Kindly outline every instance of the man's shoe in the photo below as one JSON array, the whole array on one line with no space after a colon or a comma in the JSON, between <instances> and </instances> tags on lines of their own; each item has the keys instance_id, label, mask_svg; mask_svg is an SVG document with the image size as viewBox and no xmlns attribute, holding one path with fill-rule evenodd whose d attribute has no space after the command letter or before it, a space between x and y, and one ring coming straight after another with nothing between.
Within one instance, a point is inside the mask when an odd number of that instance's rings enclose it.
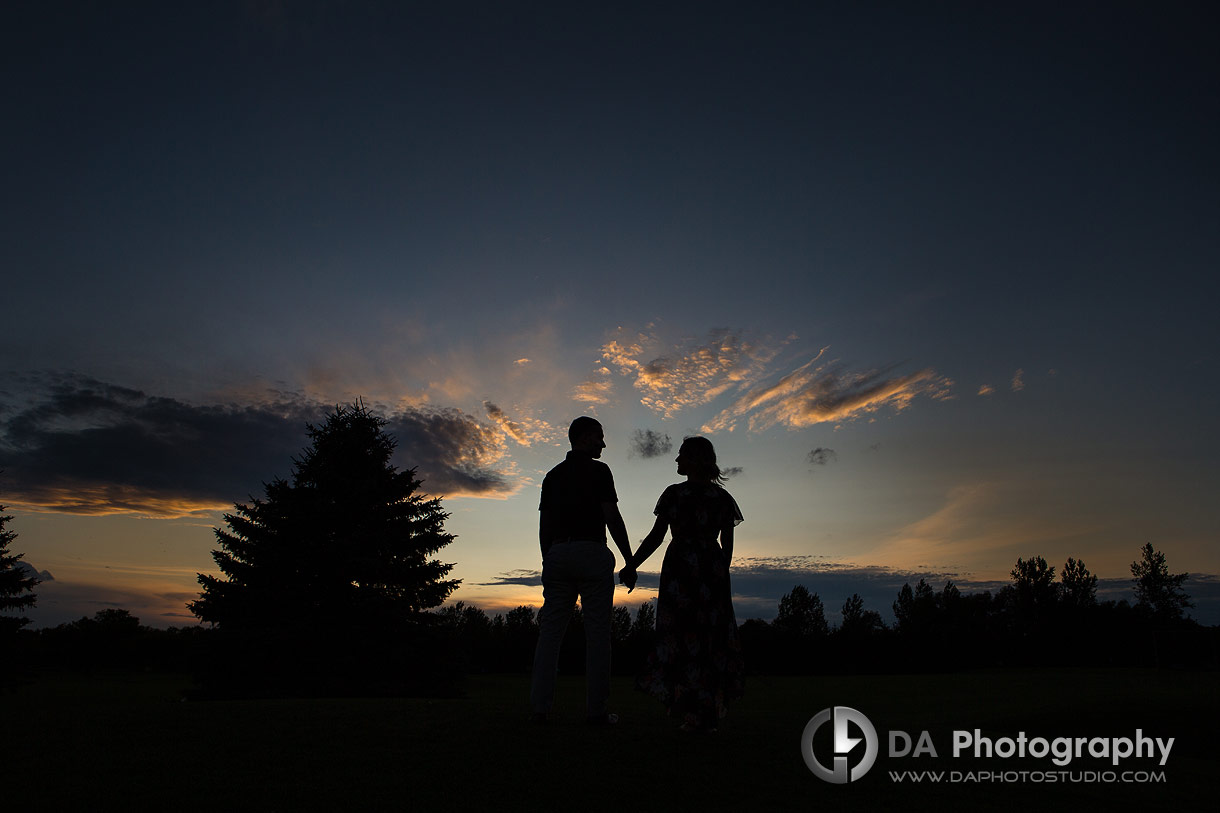
<instances>
[{"instance_id":1,"label":"man's shoe","mask_svg":"<svg viewBox=\"0 0 1220 813\"><path fill-rule=\"evenodd\" d=\"M547 725L549 722L548 714L540 712L533 712L529 718L529 723L532 725Z\"/></svg>"},{"instance_id":2,"label":"man's shoe","mask_svg":"<svg viewBox=\"0 0 1220 813\"><path fill-rule=\"evenodd\" d=\"M609 726L619 724L619 715L615 713L604 713L597 715L591 715L587 716L585 721L587 725L596 726Z\"/></svg>"}]
</instances>

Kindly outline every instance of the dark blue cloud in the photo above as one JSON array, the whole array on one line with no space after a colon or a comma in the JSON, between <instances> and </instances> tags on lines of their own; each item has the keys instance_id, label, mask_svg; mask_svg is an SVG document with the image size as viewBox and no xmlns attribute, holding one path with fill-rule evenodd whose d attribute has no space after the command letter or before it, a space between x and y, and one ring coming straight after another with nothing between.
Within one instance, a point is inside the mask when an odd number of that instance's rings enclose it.
<instances>
[{"instance_id":1,"label":"dark blue cloud","mask_svg":"<svg viewBox=\"0 0 1220 813\"><path fill-rule=\"evenodd\" d=\"M42 393L21 409L12 410L0 423L0 469L5 470L5 495L10 502L67 512L88 514L124 512L169 516L240 502L261 491L262 483L291 474L292 459L307 445L306 426L320 423L333 407L290 395L262 404L200 406L86 378L71 376L45 381ZM387 430L398 440L395 465L416 468L426 492L434 495L503 493L513 486L493 465L499 455L498 432L457 409L407 408L387 415Z\"/></svg>"}]
</instances>

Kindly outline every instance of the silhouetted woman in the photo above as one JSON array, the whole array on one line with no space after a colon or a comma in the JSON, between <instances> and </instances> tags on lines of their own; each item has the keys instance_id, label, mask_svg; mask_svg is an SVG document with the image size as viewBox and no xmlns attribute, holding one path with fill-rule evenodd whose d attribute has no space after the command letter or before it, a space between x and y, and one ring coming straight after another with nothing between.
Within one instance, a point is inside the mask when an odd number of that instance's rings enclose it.
<instances>
[{"instance_id":1,"label":"silhouetted woman","mask_svg":"<svg viewBox=\"0 0 1220 813\"><path fill-rule=\"evenodd\" d=\"M633 558L632 569L638 568L663 542L668 528L673 534L662 564L656 622L657 644L636 686L665 702L671 716L680 718L683 731L714 731L729 702L743 695L743 664L731 596L729 569L732 555L734 527L744 519L735 501L724 488L712 443L704 437L686 437L676 458L678 475L686 475L686 481L667 487L656 504L656 523Z\"/></svg>"}]
</instances>

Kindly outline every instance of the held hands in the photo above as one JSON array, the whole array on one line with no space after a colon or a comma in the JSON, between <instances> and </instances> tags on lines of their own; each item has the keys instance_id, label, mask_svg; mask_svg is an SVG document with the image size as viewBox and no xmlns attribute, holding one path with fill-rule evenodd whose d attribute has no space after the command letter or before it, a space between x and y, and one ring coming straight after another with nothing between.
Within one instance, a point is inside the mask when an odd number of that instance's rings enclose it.
<instances>
[{"instance_id":1,"label":"held hands","mask_svg":"<svg viewBox=\"0 0 1220 813\"><path fill-rule=\"evenodd\" d=\"M619 582L628 588L628 593L632 592L637 582L638 574L635 568L629 563L619 571Z\"/></svg>"}]
</instances>

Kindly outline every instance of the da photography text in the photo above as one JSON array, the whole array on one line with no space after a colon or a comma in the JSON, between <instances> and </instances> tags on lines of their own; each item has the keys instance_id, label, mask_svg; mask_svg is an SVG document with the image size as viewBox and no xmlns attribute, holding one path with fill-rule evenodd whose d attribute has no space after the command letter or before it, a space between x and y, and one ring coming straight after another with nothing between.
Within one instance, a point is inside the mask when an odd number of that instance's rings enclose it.
<instances>
[{"instance_id":1,"label":"da photography text","mask_svg":"<svg viewBox=\"0 0 1220 813\"><path fill-rule=\"evenodd\" d=\"M1079 774L1053 770L1070 767L1076 760L1104 760L1114 767L1133 765L1130 760L1155 760L1158 767L1167 765L1175 739L1149 736L1140 727L1130 736L1065 736L1047 737L1020 731L1014 736L992 737L975 728L953 730L949 741L938 746L930 731L909 732L895 729L888 731L884 740L890 759L942 758L988 760L1031 759L1048 761L1047 771L1015 772L1021 776L1054 774L1058 781L1133 781L1129 779L1105 780L1109 776L1120 777L1116 772L1083 772ZM860 780L873 766L879 754L882 740L869 718L858 710L844 706L834 706L822 710L811 718L802 733L801 750L806 765L816 777L834 784L844 784ZM829 725L830 737L815 738L824 725ZM1142 775L1124 771L1121 776ZM951 776L964 774L954 771Z\"/></svg>"}]
</instances>

